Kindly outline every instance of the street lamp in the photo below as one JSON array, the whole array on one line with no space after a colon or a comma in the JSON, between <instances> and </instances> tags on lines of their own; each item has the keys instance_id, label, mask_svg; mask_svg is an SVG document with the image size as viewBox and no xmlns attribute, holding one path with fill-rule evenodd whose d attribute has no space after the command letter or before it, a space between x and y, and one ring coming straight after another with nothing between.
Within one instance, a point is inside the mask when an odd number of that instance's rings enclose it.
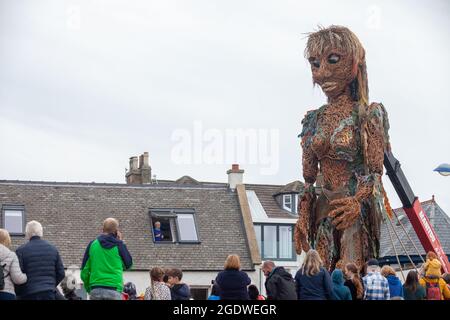
<instances>
[{"instance_id":1,"label":"street lamp","mask_svg":"<svg viewBox=\"0 0 450 320\"><path fill-rule=\"evenodd\" d=\"M436 171L443 176L449 176L450 174L450 164L443 163L433 170L434 171Z\"/></svg>"}]
</instances>

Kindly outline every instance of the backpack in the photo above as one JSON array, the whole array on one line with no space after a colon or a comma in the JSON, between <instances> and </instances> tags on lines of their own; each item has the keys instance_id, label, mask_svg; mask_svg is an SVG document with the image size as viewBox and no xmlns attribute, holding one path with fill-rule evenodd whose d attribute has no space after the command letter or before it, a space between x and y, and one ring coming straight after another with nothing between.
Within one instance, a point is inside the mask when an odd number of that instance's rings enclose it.
<instances>
[{"instance_id":1,"label":"backpack","mask_svg":"<svg viewBox=\"0 0 450 320\"><path fill-rule=\"evenodd\" d=\"M433 283L426 282L426 299L429 300L441 300L441 292L439 284L439 282Z\"/></svg>"},{"instance_id":2,"label":"backpack","mask_svg":"<svg viewBox=\"0 0 450 320\"><path fill-rule=\"evenodd\" d=\"M6 271L5 266L6 268L6 264L2 265L0 263L0 290L4 290L5 286L5 279L9 274L8 272L5 276Z\"/></svg>"}]
</instances>

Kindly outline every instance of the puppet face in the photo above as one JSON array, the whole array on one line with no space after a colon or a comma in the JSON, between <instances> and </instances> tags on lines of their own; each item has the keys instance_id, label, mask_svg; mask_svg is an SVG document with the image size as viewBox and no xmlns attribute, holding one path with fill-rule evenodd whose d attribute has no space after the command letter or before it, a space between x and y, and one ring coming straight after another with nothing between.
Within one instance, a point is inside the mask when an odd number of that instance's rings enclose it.
<instances>
[{"instance_id":1,"label":"puppet face","mask_svg":"<svg viewBox=\"0 0 450 320\"><path fill-rule=\"evenodd\" d=\"M311 66L313 82L319 85L328 98L335 98L342 94L356 76L357 70L356 65L354 65L352 56L349 54L339 50L333 49L328 49L318 56L311 56L309 59Z\"/></svg>"}]
</instances>

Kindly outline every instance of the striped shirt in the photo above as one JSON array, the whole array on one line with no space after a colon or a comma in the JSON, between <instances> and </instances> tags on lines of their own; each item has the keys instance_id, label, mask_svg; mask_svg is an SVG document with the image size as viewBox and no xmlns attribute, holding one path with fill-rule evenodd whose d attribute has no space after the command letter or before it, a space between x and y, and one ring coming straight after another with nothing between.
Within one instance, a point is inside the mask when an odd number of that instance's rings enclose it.
<instances>
[{"instance_id":1,"label":"striped shirt","mask_svg":"<svg viewBox=\"0 0 450 320\"><path fill-rule=\"evenodd\" d=\"M390 298L389 287L387 279L380 274L380 272L376 272L372 273L368 273L363 279L364 289L364 300L389 300Z\"/></svg>"}]
</instances>

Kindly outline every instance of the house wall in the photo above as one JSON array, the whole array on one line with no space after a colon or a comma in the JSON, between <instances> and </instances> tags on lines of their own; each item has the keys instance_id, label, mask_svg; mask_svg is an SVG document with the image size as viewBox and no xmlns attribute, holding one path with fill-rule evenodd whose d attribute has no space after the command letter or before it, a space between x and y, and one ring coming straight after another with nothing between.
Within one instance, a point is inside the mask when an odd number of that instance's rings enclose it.
<instances>
[{"instance_id":1,"label":"house wall","mask_svg":"<svg viewBox=\"0 0 450 320\"><path fill-rule=\"evenodd\" d=\"M217 272L213 272L197 271L199 272L191 271L183 272L183 277L182 282L187 283L190 287L196 286L207 287L211 286L211 281L217 276ZM124 273L124 282L133 282L136 286L138 294L145 293L145 289L150 285L150 281L149 272L143 271L130 271Z\"/></svg>"},{"instance_id":2,"label":"house wall","mask_svg":"<svg viewBox=\"0 0 450 320\"><path fill-rule=\"evenodd\" d=\"M186 283L191 287L211 287L211 280L215 279L218 273L219 272L193 271L187 271L183 273L183 277L182 282ZM135 284L138 295L145 292L146 288L150 285L150 279L149 272L145 271L126 271L123 276L124 280L124 283L131 282ZM257 284L258 280L259 270L254 271L247 272L247 273L251 279L253 284ZM78 270L74 272L79 284L83 283L80 278L80 271Z\"/></svg>"}]
</instances>

